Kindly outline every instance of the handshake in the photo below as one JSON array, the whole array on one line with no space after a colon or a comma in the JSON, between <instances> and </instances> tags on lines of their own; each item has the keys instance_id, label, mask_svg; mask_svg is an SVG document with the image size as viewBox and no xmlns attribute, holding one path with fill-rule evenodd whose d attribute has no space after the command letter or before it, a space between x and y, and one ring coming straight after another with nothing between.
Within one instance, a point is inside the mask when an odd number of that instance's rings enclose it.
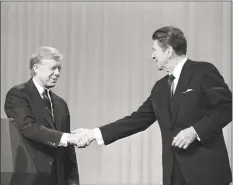
<instances>
[{"instance_id":1,"label":"handshake","mask_svg":"<svg viewBox=\"0 0 233 185\"><path fill-rule=\"evenodd\" d=\"M91 142L95 140L94 129L87 129L79 128L81 129L77 129L73 131L69 135L67 139L68 144L77 146L79 148L84 148L89 145L90 145Z\"/></svg>"}]
</instances>

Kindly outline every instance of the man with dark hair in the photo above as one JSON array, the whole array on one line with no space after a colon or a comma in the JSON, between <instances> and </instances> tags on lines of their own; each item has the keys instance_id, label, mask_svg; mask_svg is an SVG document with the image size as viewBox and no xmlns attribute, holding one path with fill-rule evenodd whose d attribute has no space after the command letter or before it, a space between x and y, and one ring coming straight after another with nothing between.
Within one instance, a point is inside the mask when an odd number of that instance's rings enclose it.
<instances>
[{"instance_id":1,"label":"man with dark hair","mask_svg":"<svg viewBox=\"0 0 233 185\"><path fill-rule=\"evenodd\" d=\"M78 144L78 146L83 146L95 140L100 144L107 145L117 140L131 135L137 133L146 129L157 120L161 129L162 143L163 185L229 185L232 180L232 176L229 161L222 130L226 125L232 121L232 94L218 70L211 63L203 62L196 62L191 60L186 57L187 43L184 35L180 29L173 27L164 27L155 31L152 37L153 41L153 50L152 58L156 60L159 70L167 71L168 75L157 81L152 89L150 95L144 103L140 106L138 110L120 120L114 122L95 129L85 131L89 137L84 137Z\"/></svg>"},{"instance_id":2,"label":"man with dark hair","mask_svg":"<svg viewBox=\"0 0 233 185\"><path fill-rule=\"evenodd\" d=\"M37 180L35 185L79 185L79 179L77 163L75 151L72 145L76 143L79 138L79 134L70 134L70 114L66 102L50 90L55 86L60 75L61 65L60 61L62 57L58 50L54 48L43 46L30 58L30 68L32 77L28 82L15 86L9 90L6 97L5 104L5 111L7 116L14 119L18 128L27 144L29 152L32 157L39 172L39 177ZM27 185L22 182L18 182L18 185Z\"/></svg>"}]
</instances>

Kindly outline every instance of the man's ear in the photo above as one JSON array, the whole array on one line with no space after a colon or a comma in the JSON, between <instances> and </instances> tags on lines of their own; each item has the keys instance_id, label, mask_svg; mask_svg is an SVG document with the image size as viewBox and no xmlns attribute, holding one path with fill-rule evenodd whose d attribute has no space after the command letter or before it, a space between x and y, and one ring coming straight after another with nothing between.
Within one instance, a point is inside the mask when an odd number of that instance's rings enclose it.
<instances>
[{"instance_id":1,"label":"man's ear","mask_svg":"<svg viewBox=\"0 0 233 185\"><path fill-rule=\"evenodd\" d=\"M39 67L39 65L38 64L34 64L32 68L35 73L38 73Z\"/></svg>"},{"instance_id":2,"label":"man's ear","mask_svg":"<svg viewBox=\"0 0 233 185\"><path fill-rule=\"evenodd\" d=\"M168 46L167 50L168 56L168 58L171 58L173 54L174 51L172 47L170 46Z\"/></svg>"}]
</instances>

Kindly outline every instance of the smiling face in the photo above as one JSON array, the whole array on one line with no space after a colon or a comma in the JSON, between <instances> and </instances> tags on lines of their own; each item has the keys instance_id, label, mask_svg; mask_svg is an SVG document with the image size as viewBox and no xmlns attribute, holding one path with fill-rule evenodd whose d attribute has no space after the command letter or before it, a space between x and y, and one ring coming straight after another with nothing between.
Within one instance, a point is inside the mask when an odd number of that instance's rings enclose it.
<instances>
[{"instance_id":1,"label":"smiling face","mask_svg":"<svg viewBox=\"0 0 233 185\"><path fill-rule=\"evenodd\" d=\"M61 63L60 62L53 59L42 59L40 63L35 64L33 67L35 74L35 76L41 85L45 88L51 88L55 86L60 75L61 65Z\"/></svg>"},{"instance_id":2,"label":"smiling face","mask_svg":"<svg viewBox=\"0 0 233 185\"><path fill-rule=\"evenodd\" d=\"M168 66L170 55L171 57L171 48L169 47L165 49L163 48L159 45L159 41L158 40L154 40L153 43L152 50L153 48L152 58L155 59L158 66L159 71L160 70L164 70L166 71Z\"/></svg>"}]
</instances>

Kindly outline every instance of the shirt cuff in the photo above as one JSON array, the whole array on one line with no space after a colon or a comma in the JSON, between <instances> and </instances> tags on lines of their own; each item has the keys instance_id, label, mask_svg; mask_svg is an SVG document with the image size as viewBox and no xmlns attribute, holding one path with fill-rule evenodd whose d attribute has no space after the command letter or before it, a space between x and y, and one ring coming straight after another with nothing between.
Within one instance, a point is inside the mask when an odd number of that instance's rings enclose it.
<instances>
[{"instance_id":1,"label":"shirt cuff","mask_svg":"<svg viewBox=\"0 0 233 185\"><path fill-rule=\"evenodd\" d=\"M201 140L196 131L193 126L192 128L191 126L192 129L195 133L197 137L197 140L200 141L201 141Z\"/></svg>"},{"instance_id":2,"label":"shirt cuff","mask_svg":"<svg viewBox=\"0 0 233 185\"><path fill-rule=\"evenodd\" d=\"M101 132L99 128L94 128L96 129L93 129L94 136L99 146L100 145L104 144L104 142Z\"/></svg>"},{"instance_id":3,"label":"shirt cuff","mask_svg":"<svg viewBox=\"0 0 233 185\"><path fill-rule=\"evenodd\" d=\"M68 136L71 134L67 133L63 133L63 134L61 138L60 143L59 142L58 146L67 147L68 145Z\"/></svg>"}]
</instances>

